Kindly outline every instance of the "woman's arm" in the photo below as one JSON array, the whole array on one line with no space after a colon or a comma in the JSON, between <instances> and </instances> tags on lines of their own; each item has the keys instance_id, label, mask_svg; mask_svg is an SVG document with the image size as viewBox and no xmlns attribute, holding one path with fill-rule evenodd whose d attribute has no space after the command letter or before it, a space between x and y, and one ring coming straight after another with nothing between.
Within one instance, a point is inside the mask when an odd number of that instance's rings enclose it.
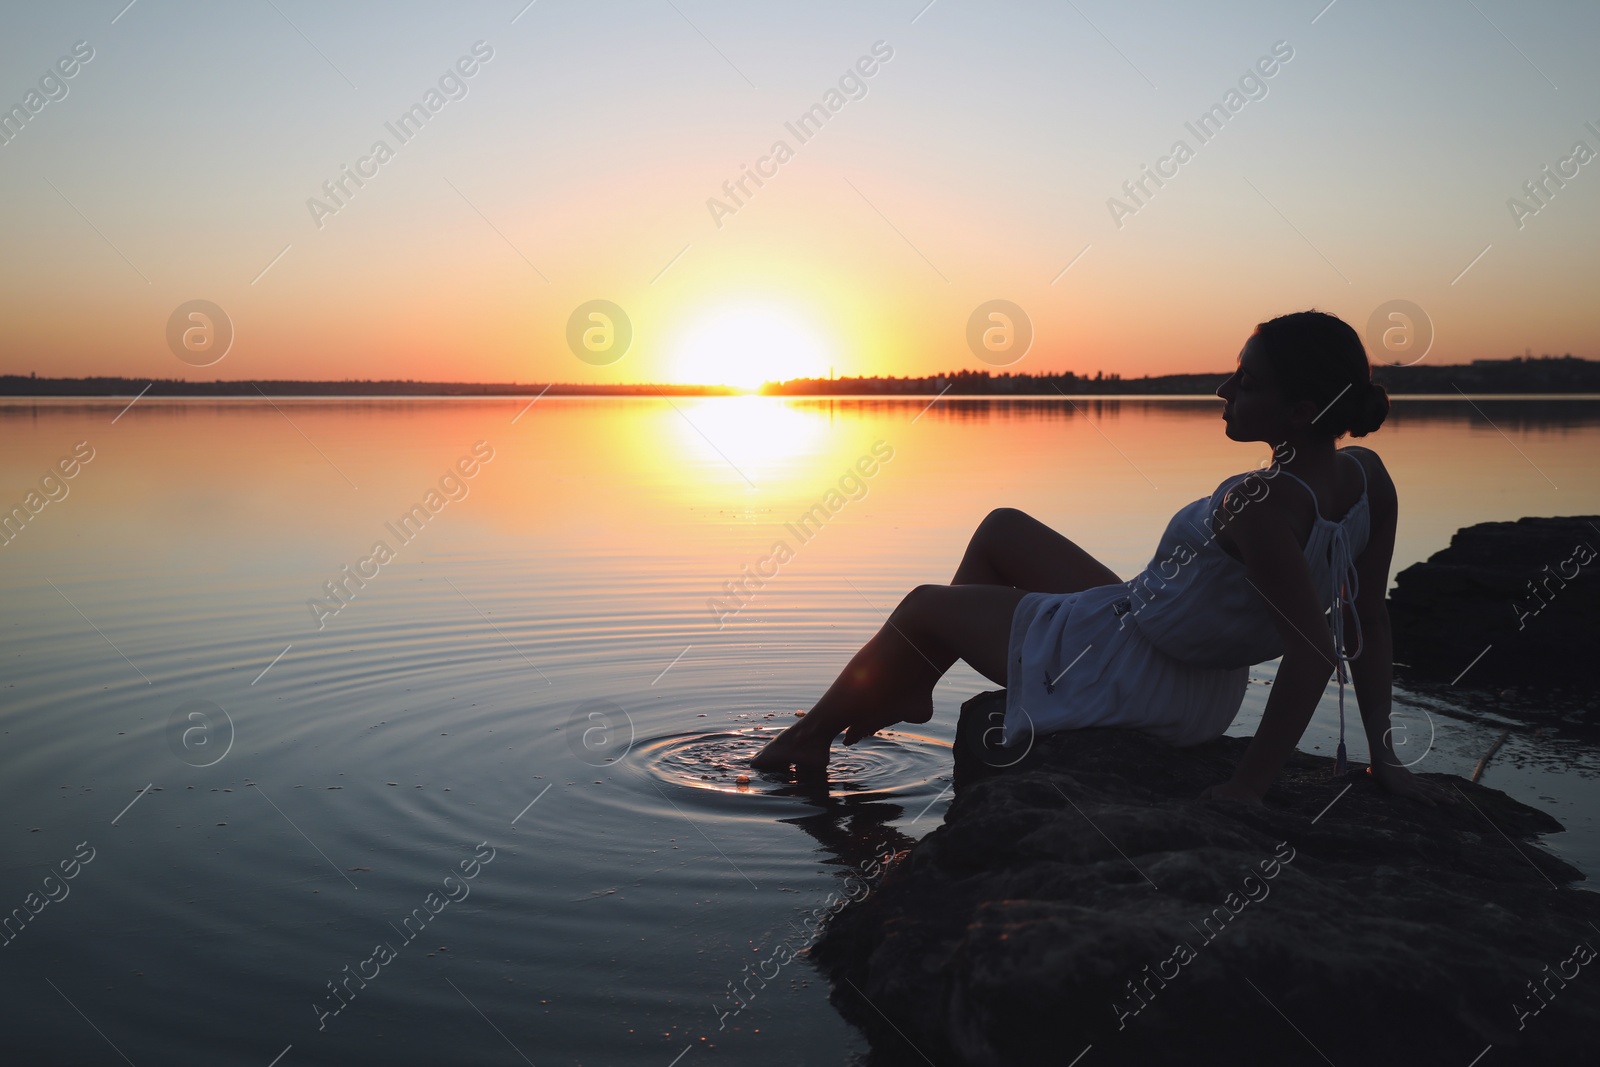
<instances>
[{"instance_id":1,"label":"woman's arm","mask_svg":"<svg viewBox=\"0 0 1600 1067\"><path fill-rule=\"evenodd\" d=\"M1268 497L1242 510L1228 524L1224 535L1238 550L1246 568L1246 577L1267 604L1285 649L1259 728L1229 782L1206 795L1260 800L1280 772L1303 733L1334 669L1334 645L1319 595L1313 587L1310 572L1287 515Z\"/></svg>"},{"instance_id":2,"label":"woman's arm","mask_svg":"<svg viewBox=\"0 0 1600 1067\"><path fill-rule=\"evenodd\" d=\"M1302 649L1286 652L1281 661L1258 729L1222 795L1259 801L1270 787L1295 749L1326 687L1332 668L1315 653Z\"/></svg>"},{"instance_id":3,"label":"woman's arm","mask_svg":"<svg viewBox=\"0 0 1600 1067\"><path fill-rule=\"evenodd\" d=\"M1366 469L1369 512L1369 533L1367 545L1355 562L1359 588L1352 609L1346 611L1345 626L1348 641L1353 642L1358 627L1362 638L1360 654L1350 662L1350 671L1368 745L1371 767L1395 767L1402 763L1393 749L1390 718L1392 693L1392 640L1386 604L1386 597L1397 526L1397 491L1377 454L1363 449L1352 453Z\"/></svg>"},{"instance_id":4,"label":"woman's arm","mask_svg":"<svg viewBox=\"0 0 1600 1067\"><path fill-rule=\"evenodd\" d=\"M1405 764L1415 764L1427 751L1415 754L1408 747L1405 760L1395 752L1390 716L1392 692L1392 639L1387 611L1380 605L1373 614L1362 618L1363 648L1361 656L1350 662L1350 670L1368 744L1371 776L1382 788L1396 795L1410 797L1430 805L1440 802L1454 804L1459 801L1447 790L1413 775ZM1402 737L1402 746L1410 740Z\"/></svg>"},{"instance_id":5,"label":"woman's arm","mask_svg":"<svg viewBox=\"0 0 1600 1067\"><path fill-rule=\"evenodd\" d=\"M1361 654L1350 662L1350 672L1368 744L1371 774L1380 786L1395 794L1412 797L1430 804L1439 801L1456 804L1456 798L1437 786L1414 777L1405 765L1422 758L1408 749L1404 760L1395 751L1391 722L1392 682L1392 633L1385 601L1397 525L1398 500L1394 485L1377 454L1363 448L1355 455L1367 469L1370 530L1367 547L1356 561L1359 588L1352 611L1347 612L1345 626L1348 639L1353 640L1358 622L1362 637Z\"/></svg>"},{"instance_id":6,"label":"woman's arm","mask_svg":"<svg viewBox=\"0 0 1600 1067\"><path fill-rule=\"evenodd\" d=\"M1393 744L1391 724L1392 674L1392 639L1387 611L1380 605L1371 615L1358 613L1363 639L1362 654L1350 663L1350 672L1367 742L1371 765L1375 768L1379 766L1402 766L1406 761L1396 754Z\"/></svg>"}]
</instances>

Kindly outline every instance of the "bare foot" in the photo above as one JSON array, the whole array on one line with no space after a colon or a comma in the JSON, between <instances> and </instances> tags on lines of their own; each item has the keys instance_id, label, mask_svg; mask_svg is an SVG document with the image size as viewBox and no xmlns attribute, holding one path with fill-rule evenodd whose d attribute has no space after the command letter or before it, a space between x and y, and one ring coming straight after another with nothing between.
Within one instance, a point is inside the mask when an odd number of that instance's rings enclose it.
<instances>
[{"instance_id":1,"label":"bare foot","mask_svg":"<svg viewBox=\"0 0 1600 1067\"><path fill-rule=\"evenodd\" d=\"M925 697L912 699L880 707L871 714L863 716L846 729L844 741L847 747L881 730L901 722L924 723L931 720L933 712L932 698L930 694Z\"/></svg>"},{"instance_id":2,"label":"bare foot","mask_svg":"<svg viewBox=\"0 0 1600 1067\"><path fill-rule=\"evenodd\" d=\"M824 772L829 762L832 741L840 731L839 727L827 728L823 715L814 711L790 726L765 746L751 761L751 766L760 770L785 770L791 765L801 772ZM933 711L931 694L877 707L870 715L860 716L844 729L845 745L851 745L883 729L901 722L923 723L931 719Z\"/></svg>"},{"instance_id":3,"label":"bare foot","mask_svg":"<svg viewBox=\"0 0 1600 1067\"><path fill-rule=\"evenodd\" d=\"M750 761L752 767L759 770L785 770L792 765L801 772L826 770L834 734L822 737L813 719L806 717L794 723L769 742Z\"/></svg>"}]
</instances>

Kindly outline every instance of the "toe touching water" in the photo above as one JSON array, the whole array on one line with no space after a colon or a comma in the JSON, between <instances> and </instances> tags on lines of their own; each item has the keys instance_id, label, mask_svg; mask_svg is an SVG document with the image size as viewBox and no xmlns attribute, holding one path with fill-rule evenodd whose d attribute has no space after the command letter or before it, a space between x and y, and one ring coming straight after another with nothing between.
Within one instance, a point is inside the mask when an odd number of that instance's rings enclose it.
<instances>
[{"instance_id":1,"label":"toe touching water","mask_svg":"<svg viewBox=\"0 0 1600 1067\"><path fill-rule=\"evenodd\" d=\"M837 716L830 722L827 709L805 714L766 745L751 760L751 766L759 770L783 770L791 766L802 772L821 772L830 762L832 742L842 731L845 745L851 745L878 732L903 722L926 723L933 717L931 690L926 698L879 703L872 711L859 714L842 723Z\"/></svg>"},{"instance_id":2,"label":"toe touching water","mask_svg":"<svg viewBox=\"0 0 1600 1067\"><path fill-rule=\"evenodd\" d=\"M833 735L822 738L814 728L808 728L807 717L795 722L766 744L750 761L751 766L759 770L783 770L793 766L799 772L819 771L827 767Z\"/></svg>"}]
</instances>

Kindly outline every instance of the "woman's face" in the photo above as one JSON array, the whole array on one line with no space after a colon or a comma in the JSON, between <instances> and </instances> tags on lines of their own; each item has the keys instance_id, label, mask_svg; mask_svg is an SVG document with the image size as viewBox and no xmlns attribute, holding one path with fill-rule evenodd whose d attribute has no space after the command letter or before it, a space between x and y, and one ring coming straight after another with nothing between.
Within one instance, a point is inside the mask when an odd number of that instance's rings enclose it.
<instances>
[{"instance_id":1,"label":"woman's face","mask_svg":"<svg viewBox=\"0 0 1600 1067\"><path fill-rule=\"evenodd\" d=\"M1263 441L1275 444L1287 439L1287 405L1272 376L1272 371L1259 349L1257 339L1253 336L1241 350L1236 371L1218 387L1215 394L1225 400L1224 413L1226 436L1235 441Z\"/></svg>"}]
</instances>

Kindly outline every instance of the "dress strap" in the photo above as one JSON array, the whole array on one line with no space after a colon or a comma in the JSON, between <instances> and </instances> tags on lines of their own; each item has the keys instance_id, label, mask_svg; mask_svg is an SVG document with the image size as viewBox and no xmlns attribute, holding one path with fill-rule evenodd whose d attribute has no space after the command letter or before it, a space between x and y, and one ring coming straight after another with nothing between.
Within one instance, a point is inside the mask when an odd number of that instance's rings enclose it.
<instances>
[{"instance_id":1,"label":"dress strap","mask_svg":"<svg viewBox=\"0 0 1600 1067\"><path fill-rule=\"evenodd\" d=\"M1364 464L1353 454L1347 449L1340 450L1340 454L1347 455L1352 461L1356 462L1361 474L1363 482L1363 494L1365 494L1368 488L1368 480Z\"/></svg>"}]
</instances>

